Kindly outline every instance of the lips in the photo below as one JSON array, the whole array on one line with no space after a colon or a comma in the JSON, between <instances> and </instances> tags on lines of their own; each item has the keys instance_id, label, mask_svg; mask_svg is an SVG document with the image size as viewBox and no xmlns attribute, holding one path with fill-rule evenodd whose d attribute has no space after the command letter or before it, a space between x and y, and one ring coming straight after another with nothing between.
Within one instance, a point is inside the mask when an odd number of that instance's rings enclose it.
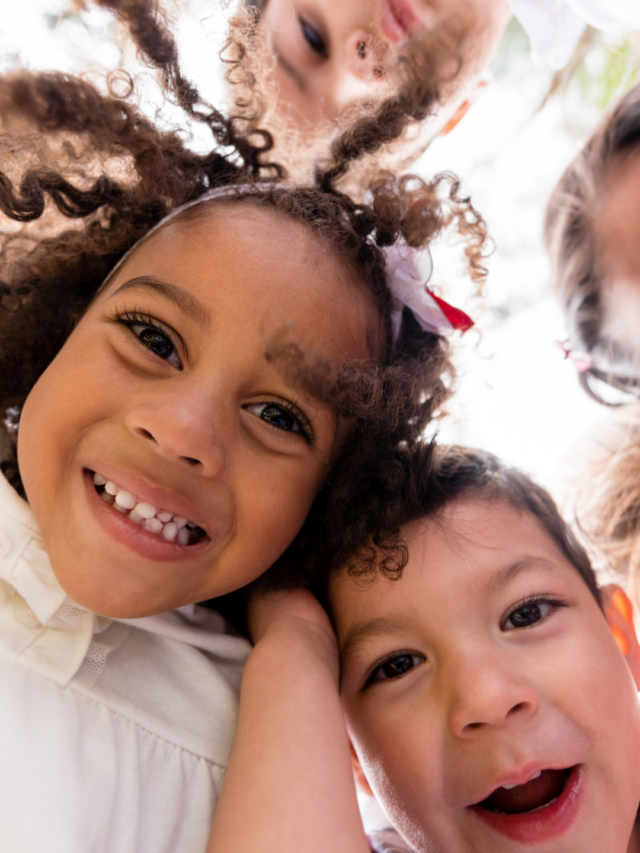
<instances>
[{"instance_id":1,"label":"lips","mask_svg":"<svg viewBox=\"0 0 640 853\"><path fill-rule=\"evenodd\" d=\"M543 843L559 837L566 833L573 824L578 814L583 799L584 783L584 770L580 764L572 767L556 769L543 769L521 785L506 784L496 789L485 799L469 808L472 813L499 834L524 844Z\"/></svg>"},{"instance_id":2,"label":"lips","mask_svg":"<svg viewBox=\"0 0 640 853\"><path fill-rule=\"evenodd\" d=\"M380 24L385 35L391 42L398 43L404 41L417 31L424 29L425 23L417 14L409 0L383 0L383 7Z\"/></svg>"}]
</instances>

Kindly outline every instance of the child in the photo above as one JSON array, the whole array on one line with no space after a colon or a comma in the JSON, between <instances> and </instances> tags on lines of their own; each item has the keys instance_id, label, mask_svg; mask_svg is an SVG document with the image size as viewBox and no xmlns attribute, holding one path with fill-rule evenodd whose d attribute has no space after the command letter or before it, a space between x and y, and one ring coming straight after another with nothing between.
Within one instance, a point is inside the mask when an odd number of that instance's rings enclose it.
<instances>
[{"instance_id":1,"label":"child","mask_svg":"<svg viewBox=\"0 0 640 853\"><path fill-rule=\"evenodd\" d=\"M1 152L0 205L5 221L0 238L0 401L9 441L0 488L0 821L3 851L196 851L204 848L233 736L240 671L250 648L216 614L193 605L238 589L263 573L290 544L312 506L332 506L329 478L338 485L353 461L387 441L414 440L448 395L449 350L444 339L402 303L390 247L405 255L438 233L451 218L469 231L466 203L437 203L437 185L382 178L372 190L372 205L357 205L333 189L331 172L319 173L317 186L297 189L277 182L279 167L258 165L270 137L251 142L217 111L200 107L195 89L182 81L183 102L211 129L216 144L204 155L189 151L176 131L160 129L131 104L132 82L113 77L106 95L85 80L65 75L18 72L0 78ZM477 263L482 227L477 219L470 261Z\"/></svg>"},{"instance_id":2,"label":"child","mask_svg":"<svg viewBox=\"0 0 640 853\"><path fill-rule=\"evenodd\" d=\"M551 256L554 286L565 314L568 336L566 351L576 364L582 385L589 394L600 402L616 402L637 396L640 385L640 353L635 325L639 304L640 256L638 252L637 232L640 215L638 192L640 185L640 86L635 86L607 117L562 177L549 202L545 227L547 245Z\"/></svg>"},{"instance_id":3,"label":"child","mask_svg":"<svg viewBox=\"0 0 640 853\"><path fill-rule=\"evenodd\" d=\"M489 454L460 447L428 448L398 457L392 467L407 472L379 505L380 537L387 551L366 550L329 576L325 595L335 631L306 591L269 596L253 603L252 626L257 643L245 669L237 737L213 830L211 851L352 851L363 853L368 849L359 821L347 760L348 740L358 784L378 798L405 840L379 850L404 849L406 840L417 853L495 853L528 849L633 853L640 839L635 823L640 799L640 653L628 600L617 586L599 589L587 558L545 491ZM240 805L258 821L240 827Z\"/></svg>"},{"instance_id":4,"label":"child","mask_svg":"<svg viewBox=\"0 0 640 853\"><path fill-rule=\"evenodd\" d=\"M640 406L636 404L619 408L603 421L590 428L565 460L563 476L566 508L569 517L575 520L575 528L593 551L599 564L625 586L636 608L640 606L638 583L638 570L640 566Z\"/></svg>"}]
</instances>

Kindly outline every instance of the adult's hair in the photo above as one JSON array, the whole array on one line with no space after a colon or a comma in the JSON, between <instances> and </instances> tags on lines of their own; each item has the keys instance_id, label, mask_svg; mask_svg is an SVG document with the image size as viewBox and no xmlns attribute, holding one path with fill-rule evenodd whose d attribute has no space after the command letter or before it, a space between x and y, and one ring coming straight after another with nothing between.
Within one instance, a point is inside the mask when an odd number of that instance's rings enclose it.
<instances>
[{"instance_id":1,"label":"adult's hair","mask_svg":"<svg viewBox=\"0 0 640 853\"><path fill-rule=\"evenodd\" d=\"M603 289L606 273L601 260L602 255L594 226L599 201L611 177L612 169L623 157L640 155L640 86L635 86L606 117L580 153L566 170L552 195L547 208L545 223L545 240L551 258L553 285L564 312L568 331L568 345L572 351L589 355L593 365L579 375L581 384L589 394L601 403L606 403L593 380L604 382L620 390L640 394L640 364L636 353L622 340L607 333Z\"/></svg>"},{"instance_id":2,"label":"adult's hair","mask_svg":"<svg viewBox=\"0 0 640 853\"><path fill-rule=\"evenodd\" d=\"M363 548L357 535L351 544L338 547L335 557L322 542L322 537L330 536L332 517L326 517L317 542L308 544L316 547L302 555L309 584L319 590L322 597L330 572L346 567L351 576L366 579L379 573L392 580L400 578L408 559L408 548L401 535L401 526L418 519L432 519L437 522L445 508L453 502L469 500L506 504L536 519L580 575L599 604L601 600L597 581L586 552L562 517L551 495L522 472L506 464L489 452L457 445L442 445L418 443L410 447L400 447L386 457L386 478L368 484L376 491L377 518L368 518L367 527L376 531ZM277 565L272 575L268 572L263 583L274 585L282 582ZM359 494L357 487L352 490L352 515L357 519Z\"/></svg>"}]
</instances>

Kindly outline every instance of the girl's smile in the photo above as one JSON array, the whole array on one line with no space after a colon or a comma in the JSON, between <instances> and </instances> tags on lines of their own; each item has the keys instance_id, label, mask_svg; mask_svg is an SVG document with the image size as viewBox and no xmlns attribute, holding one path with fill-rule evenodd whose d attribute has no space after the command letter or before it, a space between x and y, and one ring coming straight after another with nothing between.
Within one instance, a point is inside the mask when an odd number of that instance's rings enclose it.
<instances>
[{"instance_id":1,"label":"girl's smile","mask_svg":"<svg viewBox=\"0 0 640 853\"><path fill-rule=\"evenodd\" d=\"M39 522L56 576L72 599L94 611L108 616L137 617L224 594L258 577L282 553L299 529L347 433L331 411L289 384L264 354L269 332L288 325L301 345L338 366L344 359L369 359L371 332L377 327L376 312L361 289L301 225L248 202L201 208L170 223L142 244L98 295L27 399L20 422L19 459L25 490Z\"/></svg>"}]
</instances>

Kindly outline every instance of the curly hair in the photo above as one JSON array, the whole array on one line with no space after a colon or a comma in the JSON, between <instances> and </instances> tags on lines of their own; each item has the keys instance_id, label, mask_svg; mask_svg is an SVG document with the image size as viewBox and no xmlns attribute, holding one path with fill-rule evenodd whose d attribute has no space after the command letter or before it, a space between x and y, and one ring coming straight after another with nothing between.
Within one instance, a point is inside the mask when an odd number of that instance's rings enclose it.
<instances>
[{"instance_id":1,"label":"curly hair","mask_svg":"<svg viewBox=\"0 0 640 853\"><path fill-rule=\"evenodd\" d=\"M586 552L562 517L551 495L518 469L508 466L492 453L463 446L419 442L392 449L386 453L386 478L377 482L376 522L368 526L376 532L364 546L356 537L333 556L328 548L319 557L315 549L302 554L307 583L325 600L328 576L334 571L345 568L353 578L370 579L378 573L391 580L399 579L408 560L408 548L401 535L401 526L418 519L431 519L438 522L445 507L454 501L473 500L503 503L535 518L583 579L597 602L601 604L599 587ZM353 512L357 514L360 504L371 508L371 503L354 487L352 491ZM322 535L330 535L330 527L337 519L327 516L314 548L322 548ZM260 585L276 585L280 580L276 570L271 570L259 581ZM329 569L320 562L329 558Z\"/></svg>"},{"instance_id":2,"label":"curly hair","mask_svg":"<svg viewBox=\"0 0 640 853\"><path fill-rule=\"evenodd\" d=\"M419 248L450 226L465 238L469 272L478 283L482 282L485 224L452 175L441 175L430 181L408 176L378 175L366 204L354 201L334 186L348 164L374 148L369 134L352 134L336 144L333 158L308 187L283 185L284 168L267 160L272 142L269 132L253 130L248 137L235 121L201 100L194 85L183 78L172 41L165 43L162 27L144 29L150 18L142 19L146 50L165 71L166 96L182 107L188 119L203 123L213 135L212 149L204 154L190 150L180 129L162 129L135 105L135 82L123 74L111 76L105 93L85 79L58 73L15 72L0 77L0 163L0 211L5 219L0 235L0 403L7 437L14 439L22 405L34 384L54 358L111 270L127 251L169 212L217 187L247 184L232 196L203 204L250 204L266 206L306 226L327 249L353 271L377 309L386 335L382 353L367 363L331 367L312 353L303 352L291 340L275 336L266 351L291 376L353 423L352 433L309 517L307 531L315 527L325 509L335 517L345 503L343 488L370 463L370 476L376 479L381 449L416 440L450 395L453 372L449 343L423 330L406 309L397 341L391 346L391 315L395 304L387 285L383 248L400 241ZM1 468L17 489L22 489L13 440ZM360 522L357 533L347 531L352 516L344 515L343 535L369 537L370 531ZM121 0L120 7L135 16L141 7L140 0Z\"/></svg>"},{"instance_id":3,"label":"curly hair","mask_svg":"<svg viewBox=\"0 0 640 853\"><path fill-rule=\"evenodd\" d=\"M578 375L582 386L598 402L610 405L597 389L595 380L606 383L622 391L640 394L640 367L637 356L625 342L607 332L603 298L605 271L602 266L600 241L596 240L594 225L599 201L610 179L613 168L622 155L640 155L640 86L636 86L620 102L604 120L580 153L566 170L554 191L548 204L545 222L545 239L552 263L553 286L560 300L567 324L570 348L574 351L589 354L592 366Z\"/></svg>"}]
</instances>

